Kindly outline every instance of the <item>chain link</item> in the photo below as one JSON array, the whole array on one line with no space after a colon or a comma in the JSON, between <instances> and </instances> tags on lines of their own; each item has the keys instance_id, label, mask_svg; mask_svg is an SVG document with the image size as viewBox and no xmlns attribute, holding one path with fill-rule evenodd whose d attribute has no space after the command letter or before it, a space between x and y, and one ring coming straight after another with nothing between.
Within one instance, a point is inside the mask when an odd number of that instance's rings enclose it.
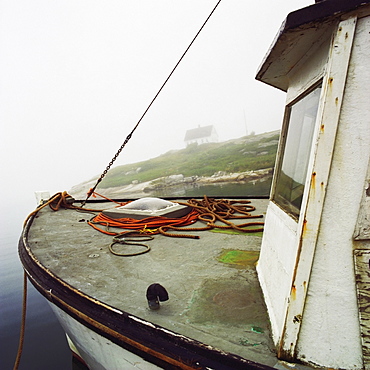
<instances>
[{"instance_id":1,"label":"chain link","mask_svg":"<svg viewBox=\"0 0 370 370\"><path fill-rule=\"evenodd\" d=\"M172 70L169 75L156 94L129 135L127 136L125 140L101 175L92 189L90 189L85 200L82 204L82 208L86 202L89 198L94 192L98 185L103 179L106 175L117 158L127 143L131 138L134 132L156 99L172 75L188 51L204 27L222 0L219 0L195 36Z\"/></svg>"}]
</instances>

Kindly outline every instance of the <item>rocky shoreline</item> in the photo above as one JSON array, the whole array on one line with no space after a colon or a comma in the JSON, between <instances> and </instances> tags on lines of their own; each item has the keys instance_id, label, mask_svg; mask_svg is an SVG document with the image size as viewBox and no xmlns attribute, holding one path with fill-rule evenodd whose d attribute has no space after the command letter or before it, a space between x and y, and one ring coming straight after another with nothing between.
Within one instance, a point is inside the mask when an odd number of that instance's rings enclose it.
<instances>
[{"instance_id":1,"label":"rocky shoreline","mask_svg":"<svg viewBox=\"0 0 370 370\"><path fill-rule=\"evenodd\" d=\"M241 183L263 181L272 177L273 169L271 168L249 171L235 173L227 173L223 171L220 171L208 177L198 176L185 177L181 174L168 176L159 178L146 182L140 183L134 180L131 184L120 187L116 187L97 189L98 193L110 198L123 199L141 198L142 197L153 196L153 193L162 192L169 189L184 186L200 186L224 183ZM85 199L87 193L94 185L96 180L92 180L75 186L68 192L76 199Z\"/></svg>"}]
</instances>

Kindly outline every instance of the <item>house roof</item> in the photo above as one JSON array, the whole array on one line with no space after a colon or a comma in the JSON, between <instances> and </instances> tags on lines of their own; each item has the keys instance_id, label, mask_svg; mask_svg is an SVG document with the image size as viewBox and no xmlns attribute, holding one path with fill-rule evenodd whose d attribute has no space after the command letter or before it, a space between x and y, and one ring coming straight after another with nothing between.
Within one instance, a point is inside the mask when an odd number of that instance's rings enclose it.
<instances>
[{"instance_id":1,"label":"house roof","mask_svg":"<svg viewBox=\"0 0 370 370\"><path fill-rule=\"evenodd\" d=\"M187 130L185 135L185 139L183 140L187 141L199 139L211 136L213 129L214 131L214 127L213 125L209 125L209 126L200 127L193 129Z\"/></svg>"},{"instance_id":2,"label":"house roof","mask_svg":"<svg viewBox=\"0 0 370 370\"><path fill-rule=\"evenodd\" d=\"M293 12L288 15L282 25L257 72L256 79L282 90L286 91L288 87L288 79L287 74L318 40L322 37L331 29L333 22L336 22L342 14L359 9L369 4L370 0L325 0L299 10Z\"/></svg>"}]
</instances>

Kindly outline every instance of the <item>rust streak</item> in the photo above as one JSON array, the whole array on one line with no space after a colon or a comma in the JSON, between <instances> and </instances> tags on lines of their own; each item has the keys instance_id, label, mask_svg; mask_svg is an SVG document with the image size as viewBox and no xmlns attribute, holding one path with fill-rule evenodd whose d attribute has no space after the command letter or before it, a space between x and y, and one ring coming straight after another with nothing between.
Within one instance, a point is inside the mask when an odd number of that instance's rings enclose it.
<instances>
[{"instance_id":1,"label":"rust streak","mask_svg":"<svg viewBox=\"0 0 370 370\"><path fill-rule=\"evenodd\" d=\"M307 220L305 219L303 223L302 236L303 239L305 235L305 234L307 231Z\"/></svg>"},{"instance_id":2,"label":"rust streak","mask_svg":"<svg viewBox=\"0 0 370 370\"><path fill-rule=\"evenodd\" d=\"M296 300L296 289L295 285L293 285L291 291L291 300Z\"/></svg>"},{"instance_id":3,"label":"rust streak","mask_svg":"<svg viewBox=\"0 0 370 370\"><path fill-rule=\"evenodd\" d=\"M311 187L314 191L316 187L316 172L313 172L311 178Z\"/></svg>"}]
</instances>

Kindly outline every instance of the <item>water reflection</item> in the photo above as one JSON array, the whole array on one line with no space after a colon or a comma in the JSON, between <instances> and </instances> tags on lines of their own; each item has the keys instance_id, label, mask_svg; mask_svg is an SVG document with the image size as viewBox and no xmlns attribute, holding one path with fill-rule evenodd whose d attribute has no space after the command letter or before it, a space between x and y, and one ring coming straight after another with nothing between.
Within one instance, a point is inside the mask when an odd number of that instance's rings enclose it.
<instances>
[{"instance_id":1,"label":"water reflection","mask_svg":"<svg viewBox=\"0 0 370 370\"><path fill-rule=\"evenodd\" d=\"M241 197L269 196L272 179L272 177L266 177L268 178L263 178L252 181L232 183L219 183L203 185L195 184L183 184L154 191L150 195L161 198L170 197L183 197L188 198L199 197L203 197L204 195L216 197L232 197L236 198Z\"/></svg>"}]
</instances>

